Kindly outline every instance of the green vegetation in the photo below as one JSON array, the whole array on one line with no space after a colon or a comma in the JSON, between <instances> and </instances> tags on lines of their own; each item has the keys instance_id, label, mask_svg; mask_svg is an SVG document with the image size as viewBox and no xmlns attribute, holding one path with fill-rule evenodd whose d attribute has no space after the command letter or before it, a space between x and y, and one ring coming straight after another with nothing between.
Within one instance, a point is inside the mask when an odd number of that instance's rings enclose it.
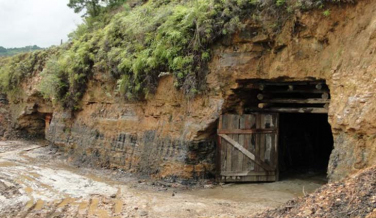
<instances>
[{"instance_id":1,"label":"green vegetation","mask_svg":"<svg viewBox=\"0 0 376 218\"><path fill-rule=\"evenodd\" d=\"M89 16L85 19L86 23L78 26L77 30L70 35L70 42L59 47L40 52L36 52L10 59L0 60L0 91L8 91L16 87L21 80L39 69L43 78L40 88L44 96L61 102L65 108L78 109L80 100L85 92L87 83L95 72L109 74L118 85L118 90L126 99L141 100L147 98L156 91L159 74L171 73L174 77L176 88L181 89L189 98L205 90L206 78L208 70L207 64L211 58L210 46L218 39L224 36L233 34L243 27L242 20L251 19L261 24L264 22L275 31L279 30L282 23L290 16L292 11L323 7L323 0L270 0L266 1L256 0L153 0L132 8L126 5L118 6L121 4L101 6L101 13L89 12ZM77 5L77 12L88 5ZM71 2L89 2L84 0Z\"/></svg>"},{"instance_id":2,"label":"green vegetation","mask_svg":"<svg viewBox=\"0 0 376 218\"><path fill-rule=\"evenodd\" d=\"M18 48L8 48L8 49L4 47L0 46L0 56L12 56L20 53L24 53L34 51L40 50L44 49L39 47L35 45L33 46L29 46Z\"/></svg>"},{"instance_id":3,"label":"green vegetation","mask_svg":"<svg viewBox=\"0 0 376 218\"><path fill-rule=\"evenodd\" d=\"M286 2L286 0L277 0L276 3L277 6L281 6L285 4Z\"/></svg>"},{"instance_id":4,"label":"green vegetation","mask_svg":"<svg viewBox=\"0 0 376 218\"><path fill-rule=\"evenodd\" d=\"M56 48L52 48L48 50L43 50L27 53L23 53L16 55L12 57L4 57L0 58L0 91L7 92L17 89L21 81L26 77L31 76L35 73L42 71L46 61L52 53L56 51Z\"/></svg>"},{"instance_id":5,"label":"green vegetation","mask_svg":"<svg viewBox=\"0 0 376 218\"><path fill-rule=\"evenodd\" d=\"M323 13L323 15L327 17L330 16L330 10L328 9L329 10L325 10Z\"/></svg>"},{"instance_id":6,"label":"green vegetation","mask_svg":"<svg viewBox=\"0 0 376 218\"><path fill-rule=\"evenodd\" d=\"M87 12L83 16L88 16L95 17L101 14L102 13L117 7L125 3L126 0L69 0L69 2L67 6L73 9L75 13L79 13L84 10Z\"/></svg>"}]
</instances>

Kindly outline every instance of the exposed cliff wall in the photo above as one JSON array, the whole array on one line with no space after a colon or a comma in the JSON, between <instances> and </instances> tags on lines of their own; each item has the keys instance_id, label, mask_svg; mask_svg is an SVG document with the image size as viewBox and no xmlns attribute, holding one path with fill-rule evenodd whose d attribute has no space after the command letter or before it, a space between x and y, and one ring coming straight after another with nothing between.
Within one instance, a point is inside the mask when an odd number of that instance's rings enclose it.
<instances>
[{"instance_id":1,"label":"exposed cliff wall","mask_svg":"<svg viewBox=\"0 0 376 218\"><path fill-rule=\"evenodd\" d=\"M34 92L28 91L20 101L11 101L11 108L14 126L23 126L27 129L40 129L43 124L32 127L30 123L23 125L22 118L28 111L36 116L43 116L47 127L46 138L65 149L77 161L109 167L116 167L135 172L139 172L159 178L185 180L211 177L214 173L215 145L217 120L220 114L231 111L241 112L241 100L234 92L238 87L237 79L268 79L285 78L290 80L325 79L331 91L331 102L329 110L329 119L334 136L334 149L331 156L328 175L331 179L336 180L367 166L373 165L376 160L375 142L376 130L376 101L374 97L376 85L375 76L376 61L374 57L376 46L376 3L370 0L365 0L353 5L332 5L329 16L323 15L322 11L315 11L298 14L286 22L278 34L269 32L262 27L250 22L244 30L233 36L218 42L214 47L214 56L209 66L210 72L207 78L208 89L206 93L193 99L188 99L173 87L174 79L170 76L161 77L155 95L143 102L127 102L115 92L116 83L107 78L107 73L96 73L90 81L83 99L83 105L80 111L71 113L58 108L53 109ZM48 118L53 111L51 125Z\"/></svg>"},{"instance_id":2,"label":"exposed cliff wall","mask_svg":"<svg viewBox=\"0 0 376 218\"><path fill-rule=\"evenodd\" d=\"M170 180L181 179L186 180L212 177L214 175L215 133L216 120L220 113L223 100L219 98L211 98L207 97L198 99L192 102L186 101L184 96L173 87L173 79L169 77L161 78L160 85L155 95L148 102L126 102L114 94L114 86L105 86L106 81L99 75L91 82L83 100L85 104L80 112L72 114L65 112L55 112L46 138L60 146L64 147L73 154L77 161L97 164L107 167L114 167Z\"/></svg>"},{"instance_id":3,"label":"exposed cliff wall","mask_svg":"<svg viewBox=\"0 0 376 218\"><path fill-rule=\"evenodd\" d=\"M0 94L0 133L0 139L3 138L8 138L9 136L9 132L7 131L11 130L10 123L9 110L8 105L8 101L5 94Z\"/></svg>"},{"instance_id":4,"label":"exposed cliff wall","mask_svg":"<svg viewBox=\"0 0 376 218\"><path fill-rule=\"evenodd\" d=\"M375 75L376 23L376 17L374 13L376 6L374 1L361 1L356 6L350 5L331 8L331 15L327 17L317 11L305 13L297 16L286 23L281 33L273 37L254 28L249 30L258 34L251 38L247 32L242 32L230 43L218 46L215 57L211 64L211 73L208 79L212 89L222 93L225 100L223 110L242 101L233 97L234 93L230 90L237 88L236 79L261 78L265 79L286 78L294 80L304 80L310 78L325 79L330 89L332 99L329 110L329 120L334 136L334 149L331 155L328 174L330 178L336 180L357 170L375 164L376 159L375 144L376 125L375 114L376 107L375 94L376 82Z\"/></svg>"}]
</instances>

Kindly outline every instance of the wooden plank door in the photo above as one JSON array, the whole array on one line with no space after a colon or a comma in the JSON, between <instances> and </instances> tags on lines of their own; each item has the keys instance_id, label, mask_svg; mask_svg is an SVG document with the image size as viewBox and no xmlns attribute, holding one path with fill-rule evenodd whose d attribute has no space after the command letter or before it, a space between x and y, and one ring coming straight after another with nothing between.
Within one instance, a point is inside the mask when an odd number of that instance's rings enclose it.
<instances>
[{"instance_id":1,"label":"wooden plank door","mask_svg":"<svg viewBox=\"0 0 376 218\"><path fill-rule=\"evenodd\" d=\"M278 181L278 121L278 113L253 113L240 115L232 114L225 114L220 116L218 131L219 140L218 153L218 159L219 177L222 182L250 182L273 181Z\"/></svg>"}]
</instances>

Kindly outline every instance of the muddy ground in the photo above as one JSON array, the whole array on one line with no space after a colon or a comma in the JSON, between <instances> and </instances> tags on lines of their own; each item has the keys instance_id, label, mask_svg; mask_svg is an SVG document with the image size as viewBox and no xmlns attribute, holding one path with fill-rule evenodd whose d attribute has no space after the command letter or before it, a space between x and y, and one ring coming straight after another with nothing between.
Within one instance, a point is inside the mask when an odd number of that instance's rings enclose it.
<instances>
[{"instance_id":1,"label":"muddy ground","mask_svg":"<svg viewBox=\"0 0 376 218\"><path fill-rule=\"evenodd\" d=\"M332 218L342 218L346 217L353 218L376 218L376 166L375 166L361 170L357 173L350 176L340 181L328 184L321 187L314 192L306 196L289 201L275 209L268 210L255 216L255 218L319 218L323 217Z\"/></svg>"},{"instance_id":2,"label":"muddy ground","mask_svg":"<svg viewBox=\"0 0 376 218\"><path fill-rule=\"evenodd\" d=\"M277 207L292 199L314 191L326 181L310 178L297 178L273 183L251 184L223 184L214 186L209 184L198 187L188 187L175 184L165 186L153 181L143 180L120 171L112 170L80 168L69 165L63 156L44 142L35 143L16 141L0 141L0 217L152 217L250 217L265 210Z\"/></svg>"}]
</instances>

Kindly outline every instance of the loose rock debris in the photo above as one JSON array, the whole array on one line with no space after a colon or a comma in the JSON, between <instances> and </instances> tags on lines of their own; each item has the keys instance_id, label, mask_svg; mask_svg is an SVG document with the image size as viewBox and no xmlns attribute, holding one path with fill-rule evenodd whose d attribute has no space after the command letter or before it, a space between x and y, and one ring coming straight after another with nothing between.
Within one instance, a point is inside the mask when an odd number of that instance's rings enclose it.
<instances>
[{"instance_id":1,"label":"loose rock debris","mask_svg":"<svg viewBox=\"0 0 376 218\"><path fill-rule=\"evenodd\" d=\"M376 167L372 167L339 182L327 184L308 196L289 201L276 209L269 210L263 213L256 215L257 218L288 218L311 217L315 218L324 217L332 218L357 217L376 218Z\"/></svg>"}]
</instances>

